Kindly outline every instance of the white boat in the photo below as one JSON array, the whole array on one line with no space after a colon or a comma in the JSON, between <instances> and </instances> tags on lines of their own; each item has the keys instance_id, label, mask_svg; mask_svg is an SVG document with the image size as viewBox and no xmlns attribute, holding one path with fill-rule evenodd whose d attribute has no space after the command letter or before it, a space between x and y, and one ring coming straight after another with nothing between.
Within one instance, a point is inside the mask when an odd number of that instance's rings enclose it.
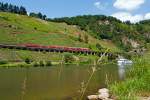
<instances>
[{"instance_id":1,"label":"white boat","mask_svg":"<svg viewBox=\"0 0 150 100\"><path fill-rule=\"evenodd\" d=\"M131 65L133 62L132 61L127 59L122 58L117 60L118 65Z\"/></svg>"}]
</instances>

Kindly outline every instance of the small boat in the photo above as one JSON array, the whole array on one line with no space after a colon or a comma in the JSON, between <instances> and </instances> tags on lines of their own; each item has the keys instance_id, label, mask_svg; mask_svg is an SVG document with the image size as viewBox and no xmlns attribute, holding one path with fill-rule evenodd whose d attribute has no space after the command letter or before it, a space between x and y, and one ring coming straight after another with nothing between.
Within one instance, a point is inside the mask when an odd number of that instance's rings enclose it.
<instances>
[{"instance_id":1,"label":"small boat","mask_svg":"<svg viewBox=\"0 0 150 100\"><path fill-rule=\"evenodd\" d=\"M118 65L131 65L133 62L132 61L127 59L122 58L117 60Z\"/></svg>"}]
</instances>

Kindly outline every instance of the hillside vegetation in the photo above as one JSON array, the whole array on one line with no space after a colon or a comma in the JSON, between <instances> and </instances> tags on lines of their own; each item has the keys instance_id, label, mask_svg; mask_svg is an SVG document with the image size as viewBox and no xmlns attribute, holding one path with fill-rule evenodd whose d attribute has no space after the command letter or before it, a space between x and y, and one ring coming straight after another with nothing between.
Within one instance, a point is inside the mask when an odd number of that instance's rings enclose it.
<instances>
[{"instance_id":1,"label":"hillside vegetation","mask_svg":"<svg viewBox=\"0 0 150 100\"><path fill-rule=\"evenodd\" d=\"M118 49L110 42L106 41L100 41L94 38L87 34L87 32L83 31L82 31L78 28L74 26L68 25L64 23L59 23L49 22L42 20L26 16L15 14L1 12L0 15L0 36L4 38L0 38L0 43L9 43L13 44L30 43L35 43L45 45L60 45L78 47L89 47L89 45L91 45L95 46L97 44L95 43L99 43L103 46L111 49ZM84 35L88 35L89 41L88 39L88 43L84 43ZM80 34L81 34L81 38L83 38L83 42L78 41L79 35Z\"/></svg>"},{"instance_id":2,"label":"hillside vegetation","mask_svg":"<svg viewBox=\"0 0 150 100\"><path fill-rule=\"evenodd\" d=\"M49 21L58 22L65 22L69 25L77 25L81 29L86 31L98 39L102 40L103 39L111 40L114 43L121 48L122 48L127 51L129 51L133 49L134 48L140 48L144 46L145 46L146 43L150 42L150 29L149 24L150 26L150 21L143 21L135 24L131 24L130 21L125 22L121 22L121 21L109 16L108 17L103 15L83 15L85 16L68 17L61 18L49 19Z\"/></svg>"},{"instance_id":3,"label":"hillside vegetation","mask_svg":"<svg viewBox=\"0 0 150 100\"><path fill-rule=\"evenodd\" d=\"M77 27L72 25L68 25L65 23L48 22L43 20L31 17L25 15L21 15L5 12L0 12L0 43L3 44L18 44L31 43L45 45L58 45L62 46L81 47L85 47L90 48L94 50L98 50L96 48L96 44L99 43L102 47L111 49L112 52L117 52L121 51L110 41L106 40L100 40L96 39L86 32L82 30L81 30ZM10 60L19 60L27 58L38 59L48 59L49 57L49 60L61 60L61 54L60 56L56 54L50 54L36 53L28 51L14 51L2 49L0 51L1 59ZM85 36L88 37L88 43L85 42ZM36 55L36 56L33 55L37 54Z\"/></svg>"}]
</instances>

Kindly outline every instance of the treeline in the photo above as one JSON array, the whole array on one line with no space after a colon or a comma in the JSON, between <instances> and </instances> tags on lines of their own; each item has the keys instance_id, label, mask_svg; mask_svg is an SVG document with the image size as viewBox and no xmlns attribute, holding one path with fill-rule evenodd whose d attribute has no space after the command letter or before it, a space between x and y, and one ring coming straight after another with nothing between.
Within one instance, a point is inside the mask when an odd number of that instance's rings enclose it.
<instances>
[{"instance_id":1,"label":"treeline","mask_svg":"<svg viewBox=\"0 0 150 100\"><path fill-rule=\"evenodd\" d=\"M86 31L95 37L99 39L105 39L113 41L117 45L127 51L130 51L132 48L133 47L132 40L138 42L136 43L140 43L142 45L147 44L145 43L150 42L150 27L147 25L150 25L150 24L146 24L148 23L148 21L140 22L136 24L129 23L131 22L129 21L125 22L121 22L121 21L115 18L110 16L98 15L83 15L85 16L67 17L59 18L49 19L49 21L58 22L64 22L68 24L69 25L74 25L79 26L79 28Z\"/></svg>"},{"instance_id":2,"label":"treeline","mask_svg":"<svg viewBox=\"0 0 150 100\"><path fill-rule=\"evenodd\" d=\"M43 13L38 12L40 13L36 13L32 12L29 14L29 16L39 18L43 20L46 20L47 18L47 16L42 14Z\"/></svg>"},{"instance_id":3,"label":"treeline","mask_svg":"<svg viewBox=\"0 0 150 100\"><path fill-rule=\"evenodd\" d=\"M83 30L88 30L89 26L94 25L92 24L96 22L96 24L98 20L106 21L104 20L115 21L121 23L121 21L116 19L117 18L112 17L108 17L104 15L85 15L81 16L71 17L67 17L59 18L49 19L49 21L60 22L65 22L69 25L76 25L81 26L79 27Z\"/></svg>"},{"instance_id":4,"label":"treeline","mask_svg":"<svg viewBox=\"0 0 150 100\"><path fill-rule=\"evenodd\" d=\"M20 7L18 6L6 3L4 3L0 2L0 11L5 12L9 12L23 15L27 15L27 11L26 11L25 7L21 6Z\"/></svg>"},{"instance_id":5,"label":"treeline","mask_svg":"<svg viewBox=\"0 0 150 100\"><path fill-rule=\"evenodd\" d=\"M27 15L27 11L25 7L21 6L20 7L18 6L6 3L0 2L0 11L3 12L8 12L17 14L26 15ZM48 16L41 14L43 13L38 12L40 13L36 13L32 12L29 14L29 16L39 18L43 20L44 20L48 19L46 17Z\"/></svg>"}]
</instances>

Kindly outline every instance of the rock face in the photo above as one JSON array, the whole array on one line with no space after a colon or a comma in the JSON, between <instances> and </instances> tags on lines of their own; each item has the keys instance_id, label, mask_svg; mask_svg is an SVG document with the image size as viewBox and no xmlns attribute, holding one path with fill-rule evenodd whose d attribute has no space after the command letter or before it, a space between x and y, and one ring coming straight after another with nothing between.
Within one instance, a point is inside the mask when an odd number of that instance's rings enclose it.
<instances>
[{"instance_id":1,"label":"rock face","mask_svg":"<svg viewBox=\"0 0 150 100\"><path fill-rule=\"evenodd\" d=\"M98 90L98 95L91 95L87 97L89 100L113 100L108 97L110 97L109 92L109 90L105 88L101 89Z\"/></svg>"}]
</instances>

